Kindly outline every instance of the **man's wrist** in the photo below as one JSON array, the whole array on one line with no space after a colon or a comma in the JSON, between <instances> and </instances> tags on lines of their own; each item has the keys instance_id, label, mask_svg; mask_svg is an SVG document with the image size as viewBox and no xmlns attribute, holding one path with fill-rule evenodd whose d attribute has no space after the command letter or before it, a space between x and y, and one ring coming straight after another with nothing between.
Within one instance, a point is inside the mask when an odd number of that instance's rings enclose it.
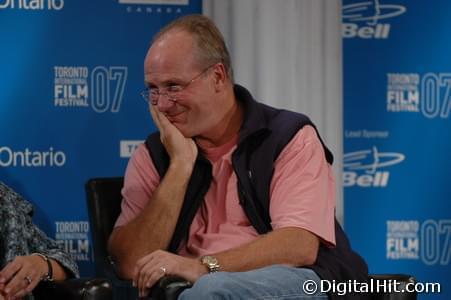
<instances>
[{"instance_id":1,"label":"man's wrist","mask_svg":"<svg viewBox=\"0 0 451 300\"><path fill-rule=\"evenodd\" d=\"M171 159L169 167L169 169L172 169L178 173L183 172L180 174L186 174L184 175L190 176L194 167L194 163L190 162L186 160L175 159Z\"/></svg>"},{"instance_id":2,"label":"man's wrist","mask_svg":"<svg viewBox=\"0 0 451 300\"><path fill-rule=\"evenodd\" d=\"M196 259L196 262L198 266L199 273L199 277L205 275L209 273L209 270L207 266L203 264L202 263L201 261Z\"/></svg>"}]
</instances>

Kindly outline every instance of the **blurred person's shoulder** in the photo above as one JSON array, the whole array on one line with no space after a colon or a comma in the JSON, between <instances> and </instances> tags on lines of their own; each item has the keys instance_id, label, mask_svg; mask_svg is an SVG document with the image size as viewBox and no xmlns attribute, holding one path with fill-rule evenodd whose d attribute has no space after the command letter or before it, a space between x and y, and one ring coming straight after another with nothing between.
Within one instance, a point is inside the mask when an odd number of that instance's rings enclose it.
<instances>
[{"instance_id":1,"label":"blurred person's shoulder","mask_svg":"<svg viewBox=\"0 0 451 300\"><path fill-rule=\"evenodd\" d=\"M11 188L1 181L0 182L0 210L6 210L10 212L17 211L15 212L32 215L33 210L32 204L25 200L21 195L16 192Z\"/></svg>"}]
</instances>

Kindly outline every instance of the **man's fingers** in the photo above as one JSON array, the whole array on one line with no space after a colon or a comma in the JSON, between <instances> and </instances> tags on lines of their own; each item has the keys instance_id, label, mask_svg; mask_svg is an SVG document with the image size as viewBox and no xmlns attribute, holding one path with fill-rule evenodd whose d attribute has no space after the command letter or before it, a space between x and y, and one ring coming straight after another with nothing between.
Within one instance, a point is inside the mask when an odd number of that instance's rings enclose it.
<instances>
[{"instance_id":1,"label":"man's fingers","mask_svg":"<svg viewBox=\"0 0 451 300\"><path fill-rule=\"evenodd\" d=\"M141 297L145 297L147 288L146 285L146 281L145 281L148 276L150 276L151 272L151 267L148 265L147 265L143 268L142 268L138 276L137 281L137 286L139 290L140 296Z\"/></svg>"},{"instance_id":2,"label":"man's fingers","mask_svg":"<svg viewBox=\"0 0 451 300\"><path fill-rule=\"evenodd\" d=\"M139 281L139 289L141 296L142 297L143 297L147 296L152 286L160 279L164 276L164 273L158 267L154 266L150 267L149 265L148 267L145 271L140 274L141 275Z\"/></svg>"},{"instance_id":3,"label":"man's fingers","mask_svg":"<svg viewBox=\"0 0 451 300\"><path fill-rule=\"evenodd\" d=\"M157 124L156 124L160 131L165 131L172 127L176 128L175 127L162 112L160 112L156 106L152 106L151 109L151 113L154 120Z\"/></svg>"},{"instance_id":4,"label":"man's fingers","mask_svg":"<svg viewBox=\"0 0 451 300\"><path fill-rule=\"evenodd\" d=\"M150 264L146 264L141 270L138 277L137 284L141 292L144 292L147 288L146 283L148 278L152 275L154 267Z\"/></svg>"},{"instance_id":5,"label":"man's fingers","mask_svg":"<svg viewBox=\"0 0 451 300\"><path fill-rule=\"evenodd\" d=\"M156 106L152 105L150 105L150 110L152 118L154 121L159 130L161 131L161 126L159 118L159 112L157 110Z\"/></svg>"},{"instance_id":6,"label":"man's fingers","mask_svg":"<svg viewBox=\"0 0 451 300\"><path fill-rule=\"evenodd\" d=\"M167 126L173 126L169 121L165 115L161 112L160 112L156 106L152 105L150 110L151 112L152 117L157 126L161 133L161 131L163 131L169 127Z\"/></svg>"},{"instance_id":7,"label":"man's fingers","mask_svg":"<svg viewBox=\"0 0 451 300\"><path fill-rule=\"evenodd\" d=\"M140 274L145 266L149 264L152 260L153 259L153 255L151 254L146 256L145 256L137 261L136 265L135 266L133 274L133 278L132 278L134 283L137 284L139 279Z\"/></svg>"}]
</instances>

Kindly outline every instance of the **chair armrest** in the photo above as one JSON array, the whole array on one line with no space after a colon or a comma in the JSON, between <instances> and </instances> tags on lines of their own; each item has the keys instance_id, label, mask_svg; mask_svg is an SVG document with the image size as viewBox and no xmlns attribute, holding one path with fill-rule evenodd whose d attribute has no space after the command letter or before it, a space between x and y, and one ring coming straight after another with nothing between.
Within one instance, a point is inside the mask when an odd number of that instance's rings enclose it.
<instances>
[{"instance_id":1,"label":"chair armrest","mask_svg":"<svg viewBox=\"0 0 451 300\"><path fill-rule=\"evenodd\" d=\"M176 276L165 276L158 281L152 288L148 297L143 299L162 300L176 300L183 290L192 286L190 282L180 277ZM111 280L113 291L114 299L122 300L129 299L138 299L138 289L132 286L131 280L127 280L114 277Z\"/></svg>"},{"instance_id":2,"label":"chair armrest","mask_svg":"<svg viewBox=\"0 0 451 300\"><path fill-rule=\"evenodd\" d=\"M380 288L380 293L374 293L370 296L372 300L417 300L417 293L401 292L395 292L395 282L399 283L396 288L398 291L405 290L405 288L408 283L415 283L416 281L414 277L410 275L402 274L374 274L369 276L369 280L375 281L374 286L379 283ZM384 293L384 287L381 285L385 283L386 288Z\"/></svg>"},{"instance_id":3,"label":"chair armrest","mask_svg":"<svg viewBox=\"0 0 451 300\"><path fill-rule=\"evenodd\" d=\"M37 286L33 292L36 300L62 300L60 299L69 300L108 300L112 299L112 288L111 284L107 279L101 278L76 278L60 281L46 282L42 282Z\"/></svg>"},{"instance_id":4,"label":"chair armrest","mask_svg":"<svg viewBox=\"0 0 451 300\"><path fill-rule=\"evenodd\" d=\"M176 300L181 293L187 288L189 288L193 285L188 281L180 277L176 276L165 276L159 280L158 285L152 289L151 297L152 299L171 300Z\"/></svg>"}]
</instances>

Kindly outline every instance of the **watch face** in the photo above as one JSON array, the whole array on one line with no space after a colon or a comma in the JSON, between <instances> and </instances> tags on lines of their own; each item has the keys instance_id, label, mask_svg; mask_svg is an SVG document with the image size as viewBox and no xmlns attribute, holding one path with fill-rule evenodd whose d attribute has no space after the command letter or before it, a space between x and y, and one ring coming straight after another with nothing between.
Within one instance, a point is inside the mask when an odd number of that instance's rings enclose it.
<instances>
[{"instance_id":1,"label":"watch face","mask_svg":"<svg viewBox=\"0 0 451 300\"><path fill-rule=\"evenodd\" d=\"M218 263L218 262L216 258L211 256L206 256L203 258L203 262L210 265L214 265Z\"/></svg>"},{"instance_id":2,"label":"watch face","mask_svg":"<svg viewBox=\"0 0 451 300\"><path fill-rule=\"evenodd\" d=\"M216 272L219 268L218 260L215 257L211 256L203 256L201 260L202 264L206 265L208 268L210 273L211 272Z\"/></svg>"}]
</instances>

